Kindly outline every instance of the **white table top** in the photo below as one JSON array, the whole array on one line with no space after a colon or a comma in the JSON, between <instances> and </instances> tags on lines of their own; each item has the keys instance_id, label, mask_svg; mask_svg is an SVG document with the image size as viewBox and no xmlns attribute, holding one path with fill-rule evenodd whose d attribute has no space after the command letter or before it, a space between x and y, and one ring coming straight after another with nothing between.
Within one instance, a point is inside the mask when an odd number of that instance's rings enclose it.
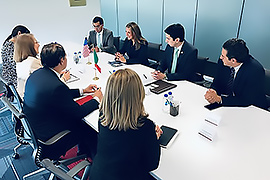
<instances>
[{"instance_id":1,"label":"white table top","mask_svg":"<svg viewBox=\"0 0 270 180\"><path fill-rule=\"evenodd\" d=\"M203 107L208 104L204 98L206 89L195 84L185 81L172 82L177 84L177 88L171 90L175 99L182 101L180 116L174 117L167 114L162 111L163 93L159 95L151 93L145 97L145 109L149 114L149 118L159 125L165 125L179 129L179 135L168 149L162 149L162 153L159 168L152 172L161 179L170 180L182 179L183 180L195 180L199 179L216 180L236 180L240 179L251 180L258 179L263 180L270 179L269 163L270 161L270 113L266 111L253 106L245 108L237 108L223 107L210 111ZM99 59L99 63L102 73L97 73L99 78L98 82L93 80L94 72L93 65L86 65L86 59L82 60L81 64L75 65L70 59L69 61L72 73L80 77L80 81L68 83L69 87L85 87L91 83L96 84L102 88L104 92L107 79L112 71L117 69L110 66L106 61L113 60L114 56L103 53L98 53ZM205 117L210 115L222 118L218 127L214 127L216 134L214 141L210 141L198 135L198 132L204 122ZM135 70L140 76L145 84L147 80L141 75L144 74L148 77L147 81L151 81L150 73L154 70L141 65L126 65L119 68L130 68ZM98 110L84 118L92 127L97 128L98 120ZM78 70L83 71L83 73L78 72Z\"/></svg>"}]
</instances>

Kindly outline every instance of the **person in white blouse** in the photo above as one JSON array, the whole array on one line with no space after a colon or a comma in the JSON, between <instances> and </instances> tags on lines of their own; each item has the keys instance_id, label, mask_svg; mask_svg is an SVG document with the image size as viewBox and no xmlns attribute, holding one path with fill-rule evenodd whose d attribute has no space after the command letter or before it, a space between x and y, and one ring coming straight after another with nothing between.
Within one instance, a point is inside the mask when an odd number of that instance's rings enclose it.
<instances>
[{"instance_id":1,"label":"person in white blouse","mask_svg":"<svg viewBox=\"0 0 270 180\"><path fill-rule=\"evenodd\" d=\"M16 62L16 69L17 73L18 83L17 89L20 96L23 97L24 93L24 90L26 81L30 75L31 74L36 70L42 67L40 59L36 58L39 53L39 43L36 39L33 34L22 34L20 35L19 35L16 42L14 46L14 59ZM66 81L70 78L70 76L69 72L64 71L61 79L65 82Z\"/></svg>"},{"instance_id":2,"label":"person in white blouse","mask_svg":"<svg viewBox=\"0 0 270 180\"><path fill-rule=\"evenodd\" d=\"M23 97L25 83L30 74L41 67L42 67L41 63L37 56L39 52L39 43L32 34L23 34L19 36L18 36L17 40L14 46L14 59L16 62L17 69L16 67L18 81L18 85L17 89L20 96Z\"/></svg>"}]
</instances>

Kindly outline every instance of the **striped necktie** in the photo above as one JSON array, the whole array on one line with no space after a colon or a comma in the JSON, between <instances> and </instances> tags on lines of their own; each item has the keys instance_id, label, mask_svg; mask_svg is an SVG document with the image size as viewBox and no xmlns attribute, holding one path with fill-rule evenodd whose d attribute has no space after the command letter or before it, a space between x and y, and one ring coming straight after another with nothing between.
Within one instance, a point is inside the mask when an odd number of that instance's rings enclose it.
<instances>
[{"instance_id":1,"label":"striped necktie","mask_svg":"<svg viewBox=\"0 0 270 180\"><path fill-rule=\"evenodd\" d=\"M178 57L178 53L179 49L177 48L173 51L176 51L174 53L173 60L172 64L171 73L175 73L177 62Z\"/></svg>"},{"instance_id":2,"label":"striped necktie","mask_svg":"<svg viewBox=\"0 0 270 180\"><path fill-rule=\"evenodd\" d=\"M233 89L233 84L234 80L235 70L232 66L230 69L230 77L228 81L227 88L227 93L230 94L232 93Z\"/></svg>"}]
</instances>

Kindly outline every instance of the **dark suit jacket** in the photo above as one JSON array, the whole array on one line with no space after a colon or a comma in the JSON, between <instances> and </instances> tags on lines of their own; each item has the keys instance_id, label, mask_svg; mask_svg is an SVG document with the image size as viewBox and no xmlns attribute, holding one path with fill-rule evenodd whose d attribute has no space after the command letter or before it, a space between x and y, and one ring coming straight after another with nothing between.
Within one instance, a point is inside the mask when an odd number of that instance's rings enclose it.
<instances>
[{"instance_id":1,"label":"dark suit jacket","mask_svg":"<svg viewBox=\"0 0 270 180\"><path fill-rule=\"evenodd\" d=\"M68 129L74 132L78 132L81 131L80 127L83 117L84 117L93 111L98 108L98 102L93 99L80 106L72 99L80 96L79 90L75 89L71 90L58 78L55 72L48 68L44 67L31 74L26 83L24 98L24 102L23 111L26 115L34 132L39 139L45 141L60 132L64 130Z\"/></svg>"},{"instance_id":2,"label":"dark suit jacket","mask_svg":"<svg viewBox=\"0 0 270 180\"><path fill-rule=\"evenodd\" d=\"M193 81L195 80L196 68L195 63L196 65L198 51L197 49L185 40L184 39L184 43L178 58L176 69L175 73L171 73L172 62L173 60L174 48L167 45L165 51L164 59L162 60L161 60L160 64L157 68L157 70L159 70L164 73L167 69L166 77L167 75L168 80L186 80Z\"/></svg>"},{"instance_id":3,"label":"dark suit jacket","mask_svg":"<svg viewBox=\"0 0 270 180\"><path fill-rule=\"evenodd\" d=\"M146 40L146 44L141 44L139 49L137 50L135 50L135 46L133 45L132 40L129 40L126 38L122 47L119 51L120 53L124 55L126 52L129 58L127 59L126 64L138 64L149 65L148 59L147 57L148 43Z\"/></svg>"},{"instance_id":4,"label":"dark suit jacket","mask_svg":"<svg viewBox=\"0 0 270 180\"><path fill-rule=\"evenodd\" d=\"M116 52L116 49L113 43L114 42L113 39L113 35L112 31L109 30L105 28L103 28L102 40L102 44L101 51L103 51L113 54ZM93 30L89 32L88 43L89 47L92 48L90 47L95 47L97 46L96 35L97 34L95 30Z\"/></svg>"},{"instance_id":5,"label":"dark suit jacket","mask_svg":"<svg viewBox=\"0 0 270 180\"><path fill-rule=\"evenodd\" d=\"M267 108L266 95L265 97L264 87L265 71L261 64L251 56L248 60L242 64L235 77L233 85L233 92L229 93L225 92L229 79L230 71L229 67L223 65L222 59L218 61L218 68L217 73L211 86L211 88L215 89L219 95L223 94L227 94L229 97L222 96L222 106L245 106L254 105L265 109Z\"/></svg>"},{"instance_id":6,"label":"dark suit jacket","mask_svg":"<svg viewBox=\"0 0 270 180\"><path fill-rule=\"evenodd\" d=\"M102 126L99 121L98 149L94 160L91 168L90 179L93 180L103 180L107 179L114 180L145 180L149 179L149 172L157 168L159 163L160 153L160 148L159 143L156 136L155 129L155 124L149 119L144 118L140 120L144 122L143 127L140 127L136 130L128 129L127 131L111 130L107 127Z\"/></svg>"}]
</instances>

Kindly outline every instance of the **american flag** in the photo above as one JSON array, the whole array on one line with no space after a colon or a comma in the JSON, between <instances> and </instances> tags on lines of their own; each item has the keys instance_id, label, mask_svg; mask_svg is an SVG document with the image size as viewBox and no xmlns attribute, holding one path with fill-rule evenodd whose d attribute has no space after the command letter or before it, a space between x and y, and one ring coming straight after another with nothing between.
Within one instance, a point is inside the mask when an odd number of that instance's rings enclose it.
<instances>
[{"instance_id":1,"label":"american flag","mask_svg":"<svg viewBox=\"0 0 270 180\"><path fill-rule=\"evenodd\" d=\"M88 57L90 55L90 51L89 47L87 43L87 38L85 37L83 49L83 52L82 53L84 58Z\"/></svg>"}]
</instances>

